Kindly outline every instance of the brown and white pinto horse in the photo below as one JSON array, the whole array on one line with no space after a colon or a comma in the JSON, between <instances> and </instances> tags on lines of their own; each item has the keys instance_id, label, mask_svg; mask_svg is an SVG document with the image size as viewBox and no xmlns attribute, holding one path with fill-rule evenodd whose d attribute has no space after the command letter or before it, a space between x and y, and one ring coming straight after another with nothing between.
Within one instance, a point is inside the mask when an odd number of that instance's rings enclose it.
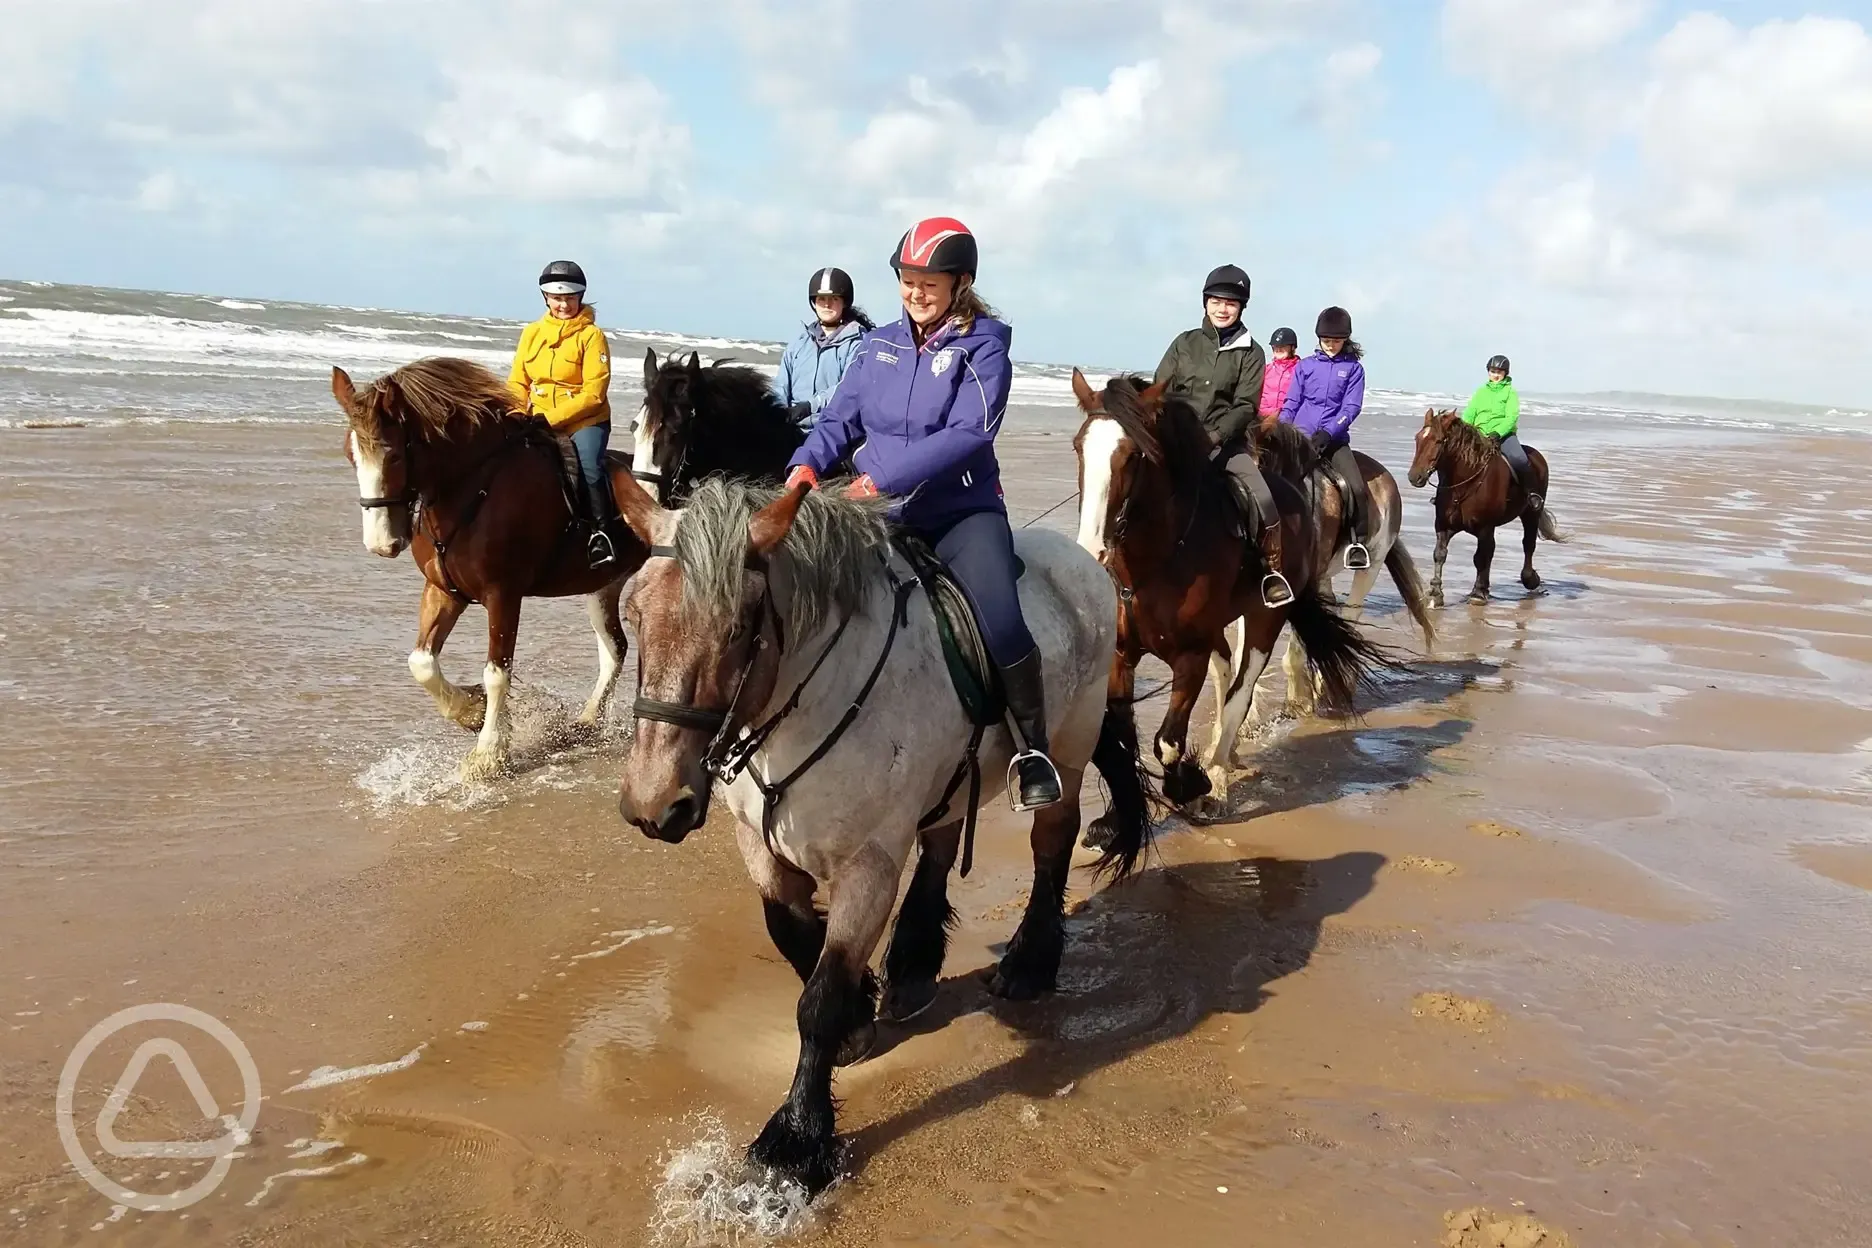
<instances>
[{"instance_id":1,"label":"brown and white pinto horse","mask_svg":"<svg viewBox=\"0 0 1872 1248\"><path fill-rule=\"evenodd\" d=\"M1476 581L1467 599L1472 603L1486 602L1489 596L1489 574L1495 547L1494 529L1517 519L1523 523L1524 562L1519 581L1532 592L1542 585L1533 563L1538 538L1566 542L1547 506L1532 507L1528 486L1517 480L1495 441L1465 422L1457 409L1426 409L1423 425L1416 435L1414 456L1408 475L1412 486L1422 488L1433 473L1439 478L1434 498L1436 538L1433 575L1429 596L1432 607L1444 606L1442 580L1450 540L1458 530L1476 535ZM1549 467L1542 453L1529 446L1527 453L1534 478L1534 492L1546 498Z\"/></svg>"},{"instance_id":2,"label":"brown and white pinto horse","mask_svg":"<svg viewBox=\"0 0 1872 1248\"><path fill-rule=\"evenodd\" d=\"M464 780L485 782L504 770L508 745L505 705L523 598L584 594L600 646L600 674L578 720L588 730L600 725L628 646L618 611L623 582L642 564L648 551L633 537L622 544L616 564L592 570L563 481L561 455L544 424L515 410L513 397L502 380L480 365L459 359L431 358L406 365L359 390L342 369L333 368L332 391L348 422L345 452L358 474L364 546L374 554L393 559L407 546L425 577L416 642L408 667L447 718L480 735L461 767ZM481 603L489 619L487 656L481 688L455 686L443 676L438 657L451 631L469 604ZM628 466L613 466L613 481L628 480Z\"/></svg>"},{"instance_id":3,"label":"brown and white pinto horse","mask_svg":"<svg viewBox=\"0 0 1872 1248\"><path fill-rule=\"evenodd\" d=\"M1333 552L1320 578L1320 589L1329 602L1334 601L1333 578L1346 569L1345 554L1352 537L1345 498L1326 472L1310 440L1293 425L1271 420L1263 422L1257 440L1258 461L1264 472L1283 477L1298 490L1307 502L1318 547ZM1426 651L1434 644L1434 632L1424 588L1411 555L1402 540L1403 501L1397 481L1381 463L1363 452L1354 452L1378 523L1366 544L1372 561L1367 568L1354 570L1350 592L1338 607L1353 622L1361 620L1364 602L1377 581L1381 566L1388 572L1408 612L1422 630ZM1288 709L1303 715L1316 710L1320 688L1317 678L1306 670L1300 647L1288 646L1285 661Z\"/></svg>"},{"instance_id":4,"label":"brown and white pinto horse","mask_svg":"<svg viewBox=\"0 0 1872 1248\"><path fill-rule=\"evenodd\" d=\"M1148 652L1170 665L1173 676L1169 707L1155 740L1155 753L1165 769L1164 793L1180 807L1212 791L1225 798L1237 739L1257 682L1283 626L1290 624L1329 694L1346 706L1370 670L1391 660L1330 606L1319 585L1331 553L1318 542L1302 498L1282 477L1269 478L1283 524L1283 573L1296 592L1293 603L1274 609L1263 604L1258 586L1262 573L1255 548L1240 535L1236 504L1223 467L1212 458L1212 440L1187 400L1136 377L1115 377L1098 393L1076 369L1072 384L1085 418L1075 438L1081 493L1079 544L1096 556L1119 585L1119 636L1110 694L1115 701L1133 698L1136 663ZM1234 673L1219 702L1211 755L1200 768L1187 749L1188 724L1211 661L1216 657ZM1227 629L1236 620L1244 620L1243 655L1230 665Z\"/></svg>"}]
</instances>

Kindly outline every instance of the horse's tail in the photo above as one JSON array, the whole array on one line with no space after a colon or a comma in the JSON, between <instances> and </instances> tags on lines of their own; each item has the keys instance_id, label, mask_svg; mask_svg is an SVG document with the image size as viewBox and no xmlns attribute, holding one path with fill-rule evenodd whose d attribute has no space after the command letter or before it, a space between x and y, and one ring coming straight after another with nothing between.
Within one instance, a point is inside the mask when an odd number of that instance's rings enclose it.
<instances>
[{"instance_id":1,"label":"horse's tail","mask_svg":"<svg viewBox=\"0 0 1872 1248\"><path fill-rule=\"evenodd\" d=\"M1565 543L1570 540L1570 535L1560 530L1551 510L1543 504L1538 520L1538 532L1540 537L1552 542Z\"/></svg>"},{"instance_id":2,"label":"horse's tail","mask_svg":"<svg viewBox=\"0 0 1872 1248\"><path fill-rule=\"evenodd\" d=\"M1320 675L1328 704L1350 710L1358 687L1372 683L1373 674L1377 669L1398 670L1405 666L1388 651L1365 635L1357 625L1341 616L1325 598L1316 584L1310 583L1296 590L1296 598L1288 610L1288 620L1310 664Z\"/></svg>"},{"instance_id":3,"label":"horse's tail","mask_svg":"<svg viewBox=\"0 0 1872 1248\"><path fill-rule=\"evenodd\" d=\"M1427 598L1413 559L1401 539L1394 541L1386 556L1385 565L1409 612L1423 632L1426 652L1434 645L1435 635L1433 620L1429 612Z\"/></svg>"},{"instance_id":4,"label":"horse's tail","mask_svg":"<svg viewBox=\"0 0 1872 1248\"><path fill-rule=\"evenodd\" d=\"M1133 705L1128 699L1109 699L1091 760L1105 783L1110 801L1105 819L1111 828L1111 837L1094 869L1098 873L1119 881L1131 874L1151 842L1156 814L1165 805L1154 778L1146 771L1138 740Z\"/></svg>"}]
</instances>

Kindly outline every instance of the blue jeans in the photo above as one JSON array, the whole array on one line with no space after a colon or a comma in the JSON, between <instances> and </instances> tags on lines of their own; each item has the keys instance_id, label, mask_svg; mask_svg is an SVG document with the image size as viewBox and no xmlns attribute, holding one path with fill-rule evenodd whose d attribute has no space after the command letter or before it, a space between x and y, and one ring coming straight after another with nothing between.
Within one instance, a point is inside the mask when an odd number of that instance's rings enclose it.
<instances>
[{"instance_id":1,"label":"blue jeans","mask_svg":"<svg viewBox=\"0 0 1872 1248\"><path fill-rule=\"evenodd\" d=\"M980 511L920 534L945 562L971 602L989 655L1003 669L1030 655L1036 647L1021 610L1017 589L1018 569L1008 517L1000 511Z\"/></svg>"},{"instance_id":2,"label":"blue jeans","mask_svg":"<svg viewBox=\"0 0 1872 1248\"><path fill-rule=\"evenodd\" d=\"M576 453L583 485L589 490L597 486L606 479L605 456L611 429L609 421L581 429L570 436L570 440Z\"/></svg>"}]
</instances>

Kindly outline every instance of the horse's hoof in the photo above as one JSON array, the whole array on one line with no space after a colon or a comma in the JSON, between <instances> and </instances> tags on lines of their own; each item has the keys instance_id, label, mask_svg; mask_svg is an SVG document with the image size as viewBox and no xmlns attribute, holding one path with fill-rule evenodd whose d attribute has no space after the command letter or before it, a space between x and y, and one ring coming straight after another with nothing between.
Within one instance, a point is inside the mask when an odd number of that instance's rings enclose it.
<instances>
[{"instance_id":1,"label":"horse's hoof","mask_svg":"<svg viewBox=\"0 0 1872 1248\"><path fill-rule=\"evenodd\" d=\"M1434 592L1428 596L1427 602L1430 607L1436 609L1441 609L1445 607L1445 600L1442 592Z\"/></svg>"},{"instance_id":2,"label":"horse's hoof","mask_svg":"<svg viewBox=\"0 0 1872 1248\"><path fill-rule=\"evenodd\" d=\"M460 780L465 785L485 785L492 784L503 776L507 769L507 759L505 753L500 751L482 751L478 749L464 759L460 768Z\"/></svg>"},{"instance_id":3,"label":"horse's hoof","mask_svg":"<svg viewBox=\"0 0 1872 1248\"><path fill-rule=\"evenodd\" d=\"M934 979L903 982L892 981L885 992L880 1009L880 1018L887 1022L898 1024L908 1023L927 1011L934 1003L938 995L938 982Z\"/></svg>"},{"instance_id":4,"label":"horse's hoof","mask_svg":"<svg viewBox=\"0 0 1872 1248\"><path fill-rule=\"evenodd\" d=\"M1469 604L1476 605L1486 604L1489 600L1490 596L1489 591L1485 590L1475 590L1468 595L1466 600Z\"/></svg>"},{"instance_id":5,"label":"horse's hoof","mask_svg":"<svg viewBox=\"0 0 1872 1248\"><path fill-rule=\"evenodd\" d=\"M1166 770L1163 785L1164 795L1176 806L1183 807L1210 793L1210 781L1201 768L1188 760L1184 760Z\"/></svg>"},{"instance_id":6,"label":"horse's hoof","mask_svg":"<svg viewBox=\"0 0 1872 1248\"><path fill-rule=\"evenodd\" d=\"M1054 976L1044 977L1032 969L1010 964L1011 960L1006 958L990 975L987 985L989 993L998 998L1011 1001L1032 1001L1052 990L1054 986Z\"/></svg>"},{"instance_id":7,"label":"horse's hoof","mask_svg":"<svg viewBox=\"0 0 1872 1248\"><path fill-rule=\"evenodd\" d=\"M469 731L478 733L485 723L486 703L485 695L477 688L462 690L462 696L454 700L449 718L459 726Z\"/></svg>"},{"instance_id":8,"label":"horse's hoof","mask_svg":"<svg viewBox=\"0 0 1872 1248\"><path fill-rule=\"evenodd\" d=\"M748 1163L767 1171L780 1180L798 1185L813 1197L830 1186L839 1176L843 1160L843 1152L836 1137L829 1132L821 1137L798 1129L787 1116L787 1111L783 1108L771 1118L747 1151Z\"/></svg>"},{"instance_id":9,"label":"horse's hoof","mask_svg":"<svg viewBox=\"0 0 1872 1248\"><path fill-rule=\"evenodd\" d=\"M1082 846L1089 850L1102 853L1109 849L1116 839L1116 829L1108 815L1101 815L1086 828L1081 840Z\"/></svg>"},{"instance_id":10,"label":"horse's hoof","mask_svg":"<svg viewBox=\"0 0 1872 1248\"><path fill-rule=\"evenodd\" d=\"M834 1066L843 1067L855 1065L866 1059L875 1048L878 1034L876 1021L868 1021L848 1034L835 1056Z\"/></svg>"},{"instance_id":11,"label":"horse's hoof","mask_svg":"<svg viewBox=\"0 0 1872 1248\"><path fill-rule=\"evenodd\" d=\"M1530 591L1536 591L1541 587L1542 581L1538 574L1531 573L1524 575L1521 579L1522 586Z\"/></svg>"}]
</instances>

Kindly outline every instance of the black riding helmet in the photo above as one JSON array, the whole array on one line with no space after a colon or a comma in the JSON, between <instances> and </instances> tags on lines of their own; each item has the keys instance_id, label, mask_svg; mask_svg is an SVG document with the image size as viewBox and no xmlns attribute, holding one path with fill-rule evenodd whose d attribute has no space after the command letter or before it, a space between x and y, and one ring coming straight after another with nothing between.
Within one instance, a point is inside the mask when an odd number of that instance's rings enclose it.
<instances>
[{"instance_id":1,"label":"black riding helmet","mask_svg":"<svg viewBox=\"0 0 1872 1248\"><path fill-rule=\"evenodd\" d=\"M1332 306L1323 310L1316 321L1315 334L1317 338L1350 339L1352 332L1352 322L1349 312L1339 306Z\"/></svg>"},{"instance_id":2,"label":"black riding helmet","mask_svg":"<svg viewBox=\"0 0 1872 1248\"><path fill-rule=\"evenodd\" d=\"M1283 347L1298 348L1298 340L1296 331L1289 327L1281 327L1272 332L1268 344L1273 347Z\"/></svg>"},{"instance_id":3,"label":"black riding helmet","mask_svg":"<svg viewBox=\"0 0 1872 1248\"><path fill-rule=\"evenodd\" d=\"M1250 300L1251 280L1244 270L1234 264L1225 264L1212 270L1206 278L1203 294L1204 299L1217 297L1234 300L1245 305Z\"/></svg>"},{"instance_id":4,"label":"black riding helmet","mask_svg":"<svg viewBox=\"0 0 1872 1248\"><path fill-rule=\"evenodd\" d=\"M1504 355L1498 354L1491 357L1487 364L1487 371L1499 371L1505 374L1510 373L1510 360Z\"/></svg>"},{"instance_id":5,"label":"black riding helmet","mask_svg":"<svg viewBox=\"0 0 1872 1248\"><path fill-rule=\"evenodd\" d=\"M547 265L540 275L539 285L542 293L551 295L582 294L587 290L587 281L583 270L577 263L567 260L557 260Z\"/></svg>"},{"instance_id":6,"label":"black riding helmet","mask_svg":"<svg viewBox=\"0 0 1872 1248\"><path fill-rule=\"evenodd\" d=\"M810 280L808 295L809 303L818 297L828 295L840 298L848 309L854 301L854 287L851 277L842 269L835 267L826 267L815 271Z\"/></svg>"}]
</instances>

